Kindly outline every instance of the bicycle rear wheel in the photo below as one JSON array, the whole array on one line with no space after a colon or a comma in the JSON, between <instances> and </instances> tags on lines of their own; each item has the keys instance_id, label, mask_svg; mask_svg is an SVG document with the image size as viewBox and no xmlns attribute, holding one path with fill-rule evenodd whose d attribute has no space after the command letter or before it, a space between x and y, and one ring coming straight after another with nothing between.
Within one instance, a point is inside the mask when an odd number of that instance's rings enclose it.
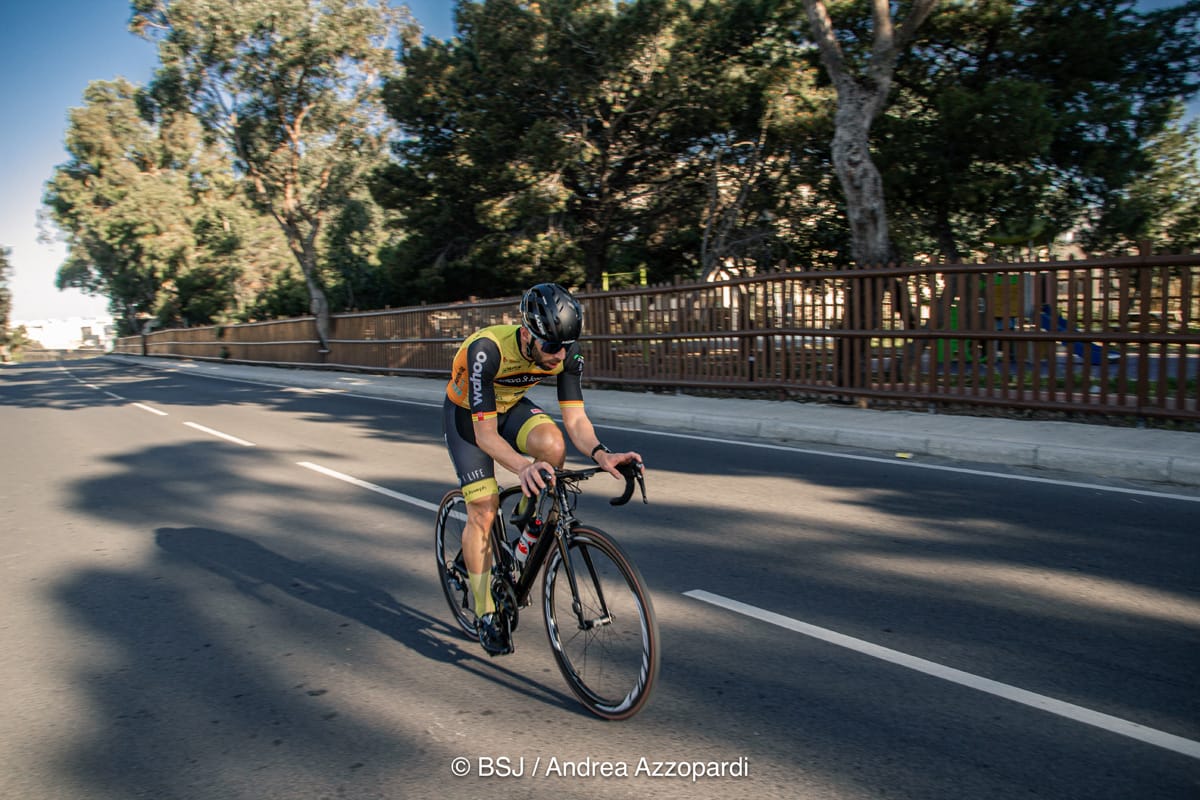
<instances>
[{"instance_id":1,"label":"bicycle rear wheel","mask_svg":"<svg viewBox=\"0 0 1200 800\"><path fill-rule=\"evenodd\" d=\"M543 609L551 647L561 672L575 694L592 713L609 720L627 719L644 708L659 670L658 629L651 601L639 572L616 542L606 532L578 525L568 538L568 565L560 548L555 548L543 577ZM570 574L574 576L579 602L579 614L575 610Z\"/></svg>"},{"instance_id":2,"label":"bicycle rear wheel","mask_svg":"<svg viewBox=\"0 0 1200 800\"><path fill-rule=\"evenodd\" d=\"M476 638L475 617L471 599L467 571L462 555L462 540L466 522L466 503L460 490L452 490L445 495L438 508L435 523L435 547L439 579L448 603L458 625L468 637Z\"/></svg>"},{"instance_id":3,"label":"bicycle rear wheel","mask_svg":"<svg viewBox=\"0 0 1200 800\"><path fill-rule=\"evenodd\" d=\"M435 547L439 578L446 598L458 625L471 639L476 637L476 618L470 593L467 570L462 555L462 540L467 518L467 506L460 490L452 490L445 495L440 504L435 518ZM502 538L507 537L505 513L510 513L521 493L519 487L511 487L502 491L500 495L500 510L495 521L493 535Z\"/></svg>"}]
</instances>

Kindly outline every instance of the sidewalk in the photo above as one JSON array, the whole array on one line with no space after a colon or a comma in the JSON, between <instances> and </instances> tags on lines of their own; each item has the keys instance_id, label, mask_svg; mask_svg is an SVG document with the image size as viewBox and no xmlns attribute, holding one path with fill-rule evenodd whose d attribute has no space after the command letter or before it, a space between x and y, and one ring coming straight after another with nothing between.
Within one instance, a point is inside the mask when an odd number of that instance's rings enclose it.
<instances>
[{"instance_id":1,"label":"sidewalk","mask_svg":"<svg viewBox=\"0 0 1200 800\"><path fill-rule=\"evenodd\" d=\"M924 456L1021 467L1059 470L1093 476L1200 487L1200 433L1112 427L1068 422L1031 421L899 411L881 411L806 403L700 397L589 389L584 394L589 417L598 424L645 427L724 438L838 446L916 458ZM110 355L108 359L151 368L184 371L199 375L411 401L440 405L444 396L444 380L313 370L247 366L235 364ZM538 386L529 396L555 410L553 390Z\"/></svg>"}]
</instances>

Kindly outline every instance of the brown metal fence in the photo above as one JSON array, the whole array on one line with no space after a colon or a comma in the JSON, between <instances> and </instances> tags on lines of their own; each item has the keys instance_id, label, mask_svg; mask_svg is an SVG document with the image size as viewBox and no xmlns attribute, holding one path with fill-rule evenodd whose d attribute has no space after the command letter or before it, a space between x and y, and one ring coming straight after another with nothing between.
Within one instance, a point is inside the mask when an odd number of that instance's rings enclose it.
<instances>
[{"instance_id":1,"label":"brown metal fence","mask_svg":"<svg viewBox=\"0 0 1200 800\"><path fill-rule=\"evenodd\" d=\"M742 392L748 391L911 407L970 405L1123 415L1197 421L1197 373L1200 368L1200 254L1009 264L913 266L834 272L785 272L729 280L580 294L585 310L587 381L598 385ZM446 375L461 338L485 325L516 321L516 298L335 315L329 353L320 354L311 318L228 326L170 330L119 340L117 352L420 375Z\"/></svg>"}]
</instances>

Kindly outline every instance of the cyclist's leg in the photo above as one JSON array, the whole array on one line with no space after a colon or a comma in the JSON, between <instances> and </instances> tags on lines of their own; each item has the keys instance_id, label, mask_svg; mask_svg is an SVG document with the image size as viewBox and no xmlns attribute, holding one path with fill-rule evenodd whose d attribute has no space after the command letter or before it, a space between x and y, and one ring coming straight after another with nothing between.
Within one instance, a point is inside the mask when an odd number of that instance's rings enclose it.
<instances>
[{"instance_id":1,"label":"cyclist's leg","mask_svg":"<svg viewBox=\"0 0 1200 800\"><path fill-rule=\"evenodd\" d=\"M565 461L565 442L562 432L552 418L527 398L523 398L505 415L505 421L497 428L503 437L520 452L551 464L560 469ZM516 508L515 516L521 516L526 510L527 498L522 498Z\"/></svg>"},{"instance_id":2,"label":"cyclist's leg","mask_svg":"<svg viewBox=\"0 0 1200 800\"><path fill-rule=\"evenodd\" d=\"M505 416L505 422L497 429L518 451L531 456L536 460L545 461L560 469L564 464L566 451L563 433L551 417L544 411L527 398L522 398Z\"/></svg>"},{"instance_id":3,"label":"cyclist's leg","mask_svg":"<svg viewBox=\"0 0 1200 800\"><path fill-rule=\"evenodd\" d=\"M444 406L443 429L448 451L458 477L467 509L467 518L462 537L463 559L467 570L476 616L481 617L496 610L490 588L491 554L489 534L498 509L498 487L494 475L494 461L475 444L472 422L468 411L446 400Z\"/></svg>"},{"instance_id":4,"label":"cyclist's leg","mask_svg":"<svg viewBox=\"0 0 1200 800\"><path fill-rule=\"evenodd\" d=\"M489 533L498 509L498 495L494 491L487 495L467 502L467 520L463 534L463 555L474 600L474 608L478 618L495 611L495 604L490 589L490 580L492 560ZM492 487L496 486L493 478Z\"/></svg>"}]
</instances>

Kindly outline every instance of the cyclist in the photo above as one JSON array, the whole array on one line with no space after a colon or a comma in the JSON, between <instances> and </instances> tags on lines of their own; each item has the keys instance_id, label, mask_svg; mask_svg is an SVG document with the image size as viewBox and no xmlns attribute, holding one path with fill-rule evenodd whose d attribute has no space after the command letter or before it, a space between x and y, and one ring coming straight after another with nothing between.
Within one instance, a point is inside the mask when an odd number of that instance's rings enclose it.
<instances>
[{"instance_id":1,"label":"cyclist","mask_svg":"<svg viewBox=\"0 0 1200 800\"><path fill-rule=\"evenodd\" d=\"M582 307L568 291L555 283L540 283L527 291L520 302L521 325L494 325L475 332L464 341L456 353L444 403L443 431L468 509L463 539L463 556L472 593L480 643L491 656L512 651L494 617L495 605L490 588L491 553L488 534L500 506L494 470L495 461L518 476L523 494L531 498L547 485L541 474L563 466L566 453L563 435L553 419L524 395L548 376L557 376L557 393L563 424L574 446L590 456L601 469L619 478L619 465L643 460L637 452L614 453L601 443L584 409L581 382L584 362L577 343L582 327Z\"/></svg>"}]
</instances>

